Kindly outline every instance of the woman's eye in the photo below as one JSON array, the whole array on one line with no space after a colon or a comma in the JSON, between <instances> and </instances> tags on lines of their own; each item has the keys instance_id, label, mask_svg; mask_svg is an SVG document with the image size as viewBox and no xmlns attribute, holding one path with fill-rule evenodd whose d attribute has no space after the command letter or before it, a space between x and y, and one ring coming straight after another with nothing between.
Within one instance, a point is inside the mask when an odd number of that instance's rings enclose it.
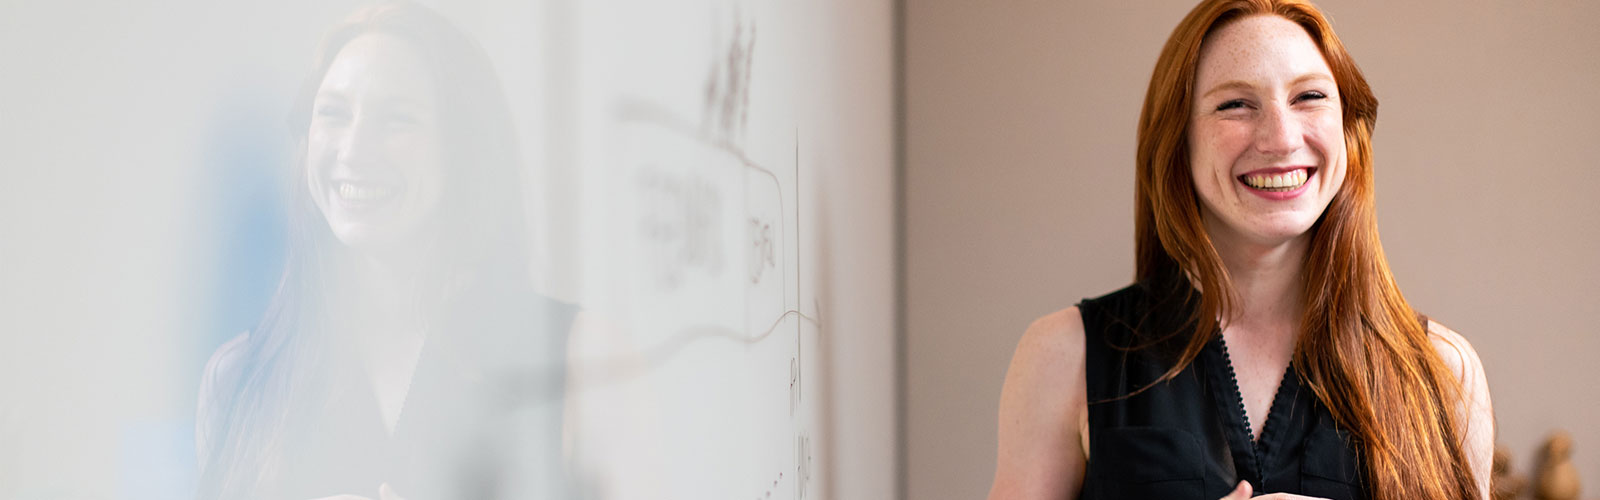
<instances>
[{"instance_id":1,"label":"woman's eye","mask_svg":"<svg viewBox=\"0 0 1600 500\"><path fill-rule=\"evenodd\" d=\"M1303 101L1317 99L1325 99L1327 96L1323 93L1319 91L1309 91L1301 94L1296 100L1299 101Z\"/></svg>"},{"instance_id":2,"label":"woman's eye","mask_svg":"<svg viewBox=\"0 0 1600 500\"><path fill-rule=\"evenodd\" d=\"M404 113L397 113L386 116L383 121L388 127L396 129L402 129L418 125L420 121L415 115Z\"/></svg>"},{"instance_id":3,"label":"woman's eye","mask_svg":"<svg viewBox=\"0 0 1600 500\"><path fill-rule=\"evenodd\" d=\"M1217 111L1225 111L1233 109L1243 108L1245 104L1243 100L1236 99L1221 103L1217 108Z\"/></svg>"},{"instance_id":4,"label":"woman's eye","mask_svg":"<svg viewBox=\"0 0 1600 500\"><path fill-rule=\"evenodd\" d=\"M318 106L314 109L314 113L317 118L326 119L343 119L348 117L348 112L343 108L339 106L329 105Z\"/></svg>"}]
</instances>

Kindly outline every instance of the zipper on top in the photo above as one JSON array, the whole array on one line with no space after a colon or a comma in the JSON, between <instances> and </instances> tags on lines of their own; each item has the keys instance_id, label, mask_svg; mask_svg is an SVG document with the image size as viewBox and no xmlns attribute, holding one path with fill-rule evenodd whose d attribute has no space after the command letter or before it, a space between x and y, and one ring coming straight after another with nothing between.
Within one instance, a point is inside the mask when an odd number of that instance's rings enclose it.
<instances>
[{"instance_id":1,"label":"zipper on top","mask_svg":"<svg viewBox=\"0 0 1600 500\"><path fill-rule=\"evenodd\" d=\"M1242 433L1248 443L1257 474L1252 483L1257 491L1262 491L1265 487L1266 466L1263 451L1259 441L1267 436L1273 424L1274 410L1279 404L1287 379L1291 375L1292 365L1285 368L1285 372L1276 389L1269 405L1261 433L1259 437L1252 432L1252 425L1245 405L1242 391L1230 353L1223 335L1219 332L1216 337L1233 391Z\"/></svg>"}]
</instances>

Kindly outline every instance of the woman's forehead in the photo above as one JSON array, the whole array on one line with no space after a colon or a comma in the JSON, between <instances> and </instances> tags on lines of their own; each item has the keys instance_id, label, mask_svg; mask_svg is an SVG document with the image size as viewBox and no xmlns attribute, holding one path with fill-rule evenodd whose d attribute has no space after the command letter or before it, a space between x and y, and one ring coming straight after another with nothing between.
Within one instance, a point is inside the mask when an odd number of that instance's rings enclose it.
<instances>
[{"instance_id":1,"label":"woman's forehead","mask_svg":"<svg viewBox=\"0 0 1600 500\"><path fill-rule=\"evenodd\" d=\"M339 51L330 65L319 88L319 97L325 95L353 100L372 101L412 101L416 104L431 105L434 98L432 77L425 62L410 42L388 34L372 33L355 37Z\"/></svg>"},{"instance_id":2,"label":"woman's forehead","mask_svg":"<svg viewBox=\"0 0 1600 500\"><path fill-rule=\"evenodd\" d=\"M1229 22L1208 35L1203 42L1197 67L1196 84L1202 92L1208 84L1237 80L1253 83L1289 82L1309 74L1332 74L1315 42L1303 27L1287 19L1271 15L1257 15Z\"/></svg>"}]
</instances>

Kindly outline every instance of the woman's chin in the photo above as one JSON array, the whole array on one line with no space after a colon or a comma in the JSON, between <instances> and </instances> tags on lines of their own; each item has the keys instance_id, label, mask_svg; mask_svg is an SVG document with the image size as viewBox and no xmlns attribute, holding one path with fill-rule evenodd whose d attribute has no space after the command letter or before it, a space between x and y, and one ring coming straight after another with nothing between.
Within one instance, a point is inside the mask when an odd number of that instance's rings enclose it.
<instances>
[{"instance_id":1,"label":"woman's chin","mask_svg":"<svg viewBox=\"0 0 1600 500\"><path fill-rule=\"evenodd\" d=\"M1280 221L1278 223L1259 226L1247 232L1255 243L1266 246L1279 246L1309 235L1316 219L1302 220Z\"/></svg>"},{"instance_id":2,"label":"woman's chin","mask_svg":"<svg viewBox=\"0 0 1600 500\"><path fill-rule=\"evenodd\" d=\"M388 253L403 246L405 238L394 228L376 224L355 222L330 223L330 228L338 242L345 248L361 253Z\"/></svg>"},{"instance_id":3,"label":"woman's chin","mask_svg":"<svg viewBox=\"0 0 1600 500\"><path fill-rule=\"evenodd\" d=\"M1212 239L1220 246L1228 246L1245 245L1259 247L1276 247L1293 241L1309 234L1320 214L1297 210L1285 210L1271 213L1234 214L1230 217L1207 217L1207 231Z\"/></svg>"}]
</instances>

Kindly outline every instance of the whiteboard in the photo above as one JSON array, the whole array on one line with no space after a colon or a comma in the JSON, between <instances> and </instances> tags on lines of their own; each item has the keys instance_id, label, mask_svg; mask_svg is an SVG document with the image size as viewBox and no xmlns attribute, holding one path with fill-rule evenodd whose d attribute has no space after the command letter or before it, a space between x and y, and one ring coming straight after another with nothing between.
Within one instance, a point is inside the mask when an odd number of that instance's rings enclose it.
<instances>
[{"instance_id":1,"label":"whiteboard","mask_svg":"<svg viewBox=\"0 0 1600 500\"><path fill-rule=\"evenodd\" d=\"M600 498L633 499L771 498L796 499L819 498L822 423L818 337L825 323L817 296L818 280L807 268L816 243L801 231L806 199L800 186L808 180L807 134L797 115L801 36L792 20L805 5L738 1L665 2L623 1L580 4L575 13L579 47L589 48L578 71L582 126L582 304L599 318L601 333L576 339L572 377L577 474L586 489Z\"/></svg>"}]
</instances>

